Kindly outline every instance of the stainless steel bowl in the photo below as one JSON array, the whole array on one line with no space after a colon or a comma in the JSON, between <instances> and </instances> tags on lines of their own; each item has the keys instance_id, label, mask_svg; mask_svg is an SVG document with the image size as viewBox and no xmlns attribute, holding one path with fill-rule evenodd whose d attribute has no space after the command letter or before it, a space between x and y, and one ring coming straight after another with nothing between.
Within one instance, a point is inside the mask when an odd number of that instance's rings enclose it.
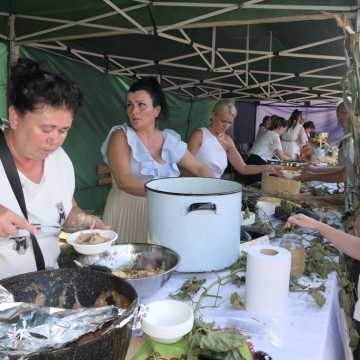
<instances>
[{"instance_id":1,"label":"stainless steel bowl","mask_svg":"<svg viewBox=\"0 0 360 360\"><path fill-rule=\"evenodd\" d=\"M159 245L143 243L136 243L134 244L119 244L112 246L110 252L92 256L82 256L79 260L84 265L98 265L105 266L113 270L124 268L133 268L135 264L138 270L144 269L149 266L155 268L159 267L163 270L154 275L138 278L124 278L135 288L140 299L148 297L152 295L163 286L163 285L170 277L172 273L176 268L180 260L180 256L172 250L166 247Z\"/></svg>"}]
</instances>

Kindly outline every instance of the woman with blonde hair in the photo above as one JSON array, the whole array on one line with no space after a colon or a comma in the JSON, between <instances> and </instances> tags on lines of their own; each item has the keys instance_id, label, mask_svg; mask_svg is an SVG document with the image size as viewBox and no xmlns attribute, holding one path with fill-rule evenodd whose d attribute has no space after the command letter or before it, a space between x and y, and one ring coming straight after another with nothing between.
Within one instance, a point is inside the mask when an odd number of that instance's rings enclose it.
<instances>
[{"instance_id":1,"label":"woman with blonde hair","mask_svg":"<svg viewBox=\"0 0 360 360\"><path fill-rule=\"evenodd\" d=\"M276 171L277 167L270 165L247 165L238 151L231 137L226 134L226 130L232 125L237 114L237 110L233 101L227 100L222 100L216 104L212 113L209 127L198 128L194 131L188 143L189 151L201 162L208 165L213 171L215 177L220 178L223 174L227 166L229 161L236 171L244 175L259 174L263 172L271 172Z\"/></svg>"}]
</instances>

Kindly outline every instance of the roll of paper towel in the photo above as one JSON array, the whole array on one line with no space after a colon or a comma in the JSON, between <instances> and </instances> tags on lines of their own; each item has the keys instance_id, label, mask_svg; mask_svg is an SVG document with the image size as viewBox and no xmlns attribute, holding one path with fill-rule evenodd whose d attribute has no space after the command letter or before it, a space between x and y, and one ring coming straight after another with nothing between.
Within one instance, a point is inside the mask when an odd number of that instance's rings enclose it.
<instances>
[{"instance_id":1,"label":"roll of paper towel","mask_svg":"<svg viewBox=\"0 0 360 360\"><path fill-rule=\"evenodd\" d=\"M286 249L275 246L258 245L249 248L247 255L246 290L246 308L250 313L254 315L273 318L287 314L288 295L291 265L291 253Z\"/></svg>"}]
</instances>

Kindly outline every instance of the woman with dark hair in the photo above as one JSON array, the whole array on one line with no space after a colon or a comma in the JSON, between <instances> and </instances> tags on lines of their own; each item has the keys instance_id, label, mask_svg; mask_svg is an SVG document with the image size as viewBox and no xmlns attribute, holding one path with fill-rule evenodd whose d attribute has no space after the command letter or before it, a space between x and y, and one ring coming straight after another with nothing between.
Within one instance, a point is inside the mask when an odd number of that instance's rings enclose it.
<instances>
[{"instance_id":1,"label":"woman with dark hair","mask_svg":"<svg viewBox=\"0 0 360 360\"><path fill-rule=\"evenodd\" d=\"M178 165L197 176L213 177L213 173L209 168L198 161L187 150L187 146L175 131L168 129L161 131L156 128L156 121L166 115L167 109L165 97L159 84L154 78L143 78L132 85L129 90L127 100L127 114L130 122L112 128L101 149L105 162L109 164L114 181L108 196L104 213L104 219L115 230L119 233L119 243L147 242L147 223L145 190L144 185L146 181L156 178L167 177L176 177L180 175Z\"/></svg>"},{"instance_id":2,"label":"woman with dark hair","mask_svg":"<svg viewBox=\"0 0 360 360\"><path fill-rule=\"evenodd\" d=\"M249 156L245 163L252 165L264 165L275 156L282 160L289 160L289 157L285 155L283 151L281 142L280 137L286 129L287 124L286 120L280 117L273 115L271 118L271 126L268 131L257 137L252 147L249 152ZM250 184L261 180L261 174L256 175L252 175L242 176L245 184Z\"/></svg>"},{"instance_id":3,"label":"woman with dark hair","mask_svg":"<svg viewBox=\"0 0 360 360\"><path fill-rule=\"evenodd\" d=\"M315 127L314 123L312 121L308 121L303 124L303 128L306 136L306 142L307 142L311 139L316 128Z\"/></svg>"},{"instance_id":4,"label":"woman with dark hair","mask_svg":"<svg viewBox=\"0 0 360 360\"><path fill-rule=\"evenodd\" d=\"M255 137L262 136L262 134L267 132L271 126L271 119L272 117L268 115L265 115L263 119L261 124L259 126L258 131Z\"/></svg>"},{"instance_id":5,"label":"woman with dark hair","mask_svg":"<svg viewBox=\"0 0 360 360\"><path fill-rule=\"evenodd\" d=\"M292 159L296 159L300 154L300 150L301 146L305 145L307 141L305 132L303 128L304 118L303 120L302 112L297 109L292 112L292 113L288 121L287 128L281 137L282 144L284 153Z\"/></svg>"},{"instance_id":6,"label":"woman with dark hair","mask_svg":"<svg viewBox=\"0 0 360 360\"><path fill-rule=\"evenodd\" d=\"M74 117L82 102L82 96L79 89L73 82L41 69L38 64L30 60L20 59L11 71L8 115L9 119L8 125L0 135L1 150L0 157L0 278L37 270L57 267L57 259L60 251L58 241L59 229L65 224L84 226L93 225L102 228L106 227L98 218L87 215L78 208L73 198L75 179L72 163L61 147L73 122ZM22 191L28 218L26 219L21 202ZM14 193L12 183L19 184ZM12 179L10 174L6 173L13 167ZM49 226L55 230L49 232ZM40 224L36 228L33 224Z\"/></svg>"}]
</instances>

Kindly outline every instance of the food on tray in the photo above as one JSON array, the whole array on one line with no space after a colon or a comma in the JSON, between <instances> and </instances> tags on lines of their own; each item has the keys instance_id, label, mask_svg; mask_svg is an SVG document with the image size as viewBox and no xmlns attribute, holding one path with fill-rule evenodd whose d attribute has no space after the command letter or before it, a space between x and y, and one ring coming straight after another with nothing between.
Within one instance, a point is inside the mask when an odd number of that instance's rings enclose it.
<instances>
[{"instance_id":1,"label":"food on tray","mask_svg":"<svg viewBox=\"0 0 360 360\"><path fill-rule=\"evenodd\" d=\"M93 245L103 243L109 241L110 239L106 237L102 236L98 233L83 233L85 234L80 234L76 240L76 243L82 245Z\"/></svg>"},{"instance_id":2,"label":"food on tray","mask_svg":"<svg viewBox=\"0 0 360 360\"><path fill-rule=\"evenodd\" d=\"M158 267L156 268L147 268L149 269L140 270L132 268L119 268L113 271L113 274L119 277L124 278L133 278L131 279L142 278L147 277L159 274L162 270Z\"/></svg>"},{"instance_id":3,"label":"food on tray","mask_svg":"<svg viewBox=\"0 0 360 360\"><path fill-rule=\"evenodd\" d=\"M290 179L293 179L300 176L301 174L301 172L300 171L290 170L281 170L280 173L283 177Z\"/></svg>"}]
</instances>

